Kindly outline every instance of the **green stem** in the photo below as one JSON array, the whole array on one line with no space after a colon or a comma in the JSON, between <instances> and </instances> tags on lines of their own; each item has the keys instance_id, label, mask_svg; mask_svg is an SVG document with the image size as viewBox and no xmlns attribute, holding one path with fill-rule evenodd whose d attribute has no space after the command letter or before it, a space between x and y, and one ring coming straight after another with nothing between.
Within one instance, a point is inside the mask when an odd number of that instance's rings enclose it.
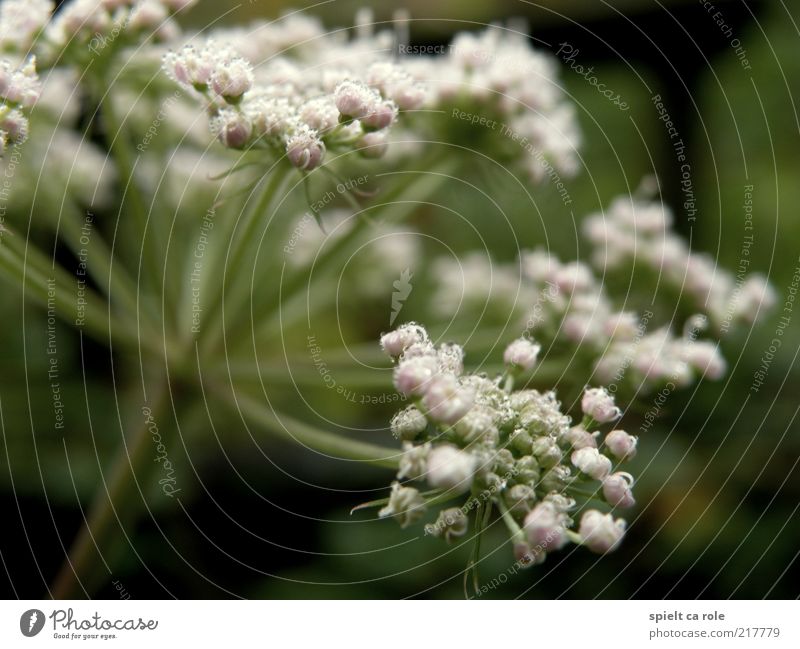
<instances>
[{"instance_id":1,"label":"green stem","mask_svg":"<svg viewBox=\"0 0 800 649\"><path fill-rule=\"evenodd\" d=\"M370 223L367 218L359 218L349 231L334 241L316 259L313 268L304 269L308 272L299 271L290 275L280 288L279 300L270 317L265 318L262 328L256 333L260 336L268 336L281 321L280 310L285 309L292 310L293 303L304 298L302 290L309 281L309 273L313 272L315 277L327 277L329 271L342 254L346 254L352 243L358 240ZM413 172L416 181L401 187L384 197L382 202L369 208L372 210L383 208L380 214L381 222L390 223L406 217L446 182L458 166L458 162L451 157L440 155L427 166L425 171Z\"/></svg>"},{"instance_id":2,"label":"green stem","mask_svg":"<svg viewBox=\"0 0 800 649\"><path fill-rule=\"evenodd\" d=\"M297 171L290 167L274 166L258 200L241 221L232 221L233 227L229 230L220 230L217 236L228 236L228 247L223 246L223 241L218 241L212 248L212 255L204 272L201 293L211 292L211 298L203 309L214 315L214 319L205 325L206 334L201 341L201 349L204 356L221 343L223 332L222 326L223 306L227 308L225 291L233 276L239 277L237 287L243 285L245 289L245 300L248 293L249 282L242 282L241 273L229 273L228 269L231 264L238 270L248 267L242 258L249 243L257 243L257 228L267 221L276 207L276 200L283 197L283 189L291 175ZM209 282L219 279L219 290L209 291ZM238 289L231 300L237 303L241 302L242 289ZM248 320L239 316L238 320Z\"/></svg>"},{"instance_id":3,"label":"green stem","mask_svg":"<svg viewBox=\"0 0 800 649\"><path fill-rule=\"evenodd\" d=\"M397 449L383 447L346 438L337 434L321 430L283 413L277 413L254 398L236 393L230 388L220 386L215 388L215 393L224 394L229 402L239 413L261 426L270 433L336 458L363 462L381 467L398 468L401 451Z\"/></svg>"},{"instance_id":4,"label":"green stem","mask_svg":"<svg viewBox=\"0 0 800 649\"><path fill-rule=\"evenodd\" d=\"M526 543L525 535L523 531L501 499L499 497L495 502L500 512L502 518L511 535L511 539L513 543Z\"/></svg>"},{"instance_id":5,"label":"green stem","mask_svg":"<svg viewBox=\"0 0 800 649\"><path fill-rule=\"evenodd\" d=\"M85 591L83 584L96 569L97 558L103 561L103 551L112 539L115 520L121 525L138 503L134 496L134 486L153 465L149 423L145 420L129 441L123 440L123 446L112 465L108 482L101 476L103 483L93 501L86 521L72 545L68 555L55 580L51 591L53 599L73 599ZM169 398L168 384L164 381L155 392L155 397L150 408L151 417L157 421L164 415Z\"/></svg>"},{"instance_id":6,"label":"green stem","mask_svg":"<svg viewBox=\"0 0 800 649\"><path fill-rule=\"evenodd\" d=\"M122 123L119 119L109 90L100 101L100 109L104 122L106 137L110 140L108 145L120 175L120 181L123 191L123 200L127 199L131 207L140 238L139 247L141 256L145 256L146 273L150 275L150 279L153 287L158 287L160 277L158 243L154 237L150 246L146 246L149 214L136 183L134 171L135 164Z\"/></svg>"},{"instance_id":7,"label":"green stem","mask_svg":"<svg viewBox=\"0 0 800 649\"><path fill-rule=\"evenodd\" d=\"M77 279L55 264L30 243L24 244L21 237L5 226L0 238L0 274L5 275L15 287L22 289L41 305L53 309L56 315L72 326L78 326L102 343L107 344L109 338L128 347L136 344L137 332L126 323L114 317L99 297L88 287L79 285ZM75 299L63 300L58 297L65 292ZM78 304L79 289L84 303Z\"/></svg>"},{"instance_id":8,"label":"green stem","mask_svg":"<svg viewBox=\"0 0 800 649\"><path fill-rule=\"evenodd\" d=\"M115 263L110 249L93 222L93 230L89 236L90 242L87 246L82 243L83 233L82 224L84 220L76 209L70 208L61 212L62 216L59 222L59 231L63 239L72 252L78 257L84 249L91 247L92 252L85 255L85 261L87 272L96 282L99 286L104 288L106 296L110 300L118 298L122 302L128 318L137 312L136 290L135 285L119 262Z\"/></svg>"}]
</instances>

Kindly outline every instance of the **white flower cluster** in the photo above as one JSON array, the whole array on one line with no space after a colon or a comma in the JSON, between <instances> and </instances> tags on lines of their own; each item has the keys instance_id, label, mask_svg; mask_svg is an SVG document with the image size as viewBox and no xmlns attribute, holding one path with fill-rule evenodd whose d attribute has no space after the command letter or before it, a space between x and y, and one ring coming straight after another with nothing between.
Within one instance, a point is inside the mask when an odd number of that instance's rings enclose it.
<instances>
[{"instance_id":1,"label":"white flower cluster","mask_svg":"<svg viewBox=\"0 0 800 649\"><path fill-rule=\"evenodd\" d=\"M0 156L4 153L6 146L20 144L27 138L29 124L26 113L36 102L42 89L36 72L36 63L35 58L31 57L21 67L16 67L7 59L0 60Z\"/></svg>"},{"instance_id":2,"label":"white flower cluster","mask_svg":"<svg viewBox=\"0 0 800 649\"><path fill-rule=\"evenodd\" d=\"M479 128L491 128L493 138L507 138L512 157L522 160L533 180L538 182L548 174L550 166L567 175L572 175L578 172L577 149L580 143L580 134L572 105L568 102L557 77L557 66L554 58L531 48L526 35L495 24L481 33L461 33L455 37L444 56L410 61L408 66L414 76L431 90L426 106L452 114L451 108L466 109L471 119L478 115Z\"/></svg>"},{"instance_id":3,"label":"white flower cluster","mask_svg":"<svg viewBox=\"0 0 800 649\"><path fill-rule=\"evenodd\" d=\"M609 212L614 216L592 215L585 221L584 230L592 246L592 260L601 267L598 271L581 261L563 262L555 255L542 249L521 252L518 264L496 264L477 252L456 261L444 258L433 263L438 284L432 300L432 310L449 319L457 309L484 314L491 299L491 311L514 312L521 326L543 343L553 344L550 356L565 353L594 365L596 378L605 384L625 382L633 389L653 390L670 383L683 388L699 376L714 380L721 378L728 367L715 340L699 338L711 323L724 331L726 322L751 321L775 304L775 292L761 275L733 275L712 265L705 256L690 252L680 238L669 231L671 217L663 205L617 198ZM687 318L678 334L663 320L674 317L674 303L649 302L642 312L618 309L609 290L615 283L597 278L625 260L638 261L633 254L642 254L655 273L676 291L684 290L690 296L691 308L703 311ZM625 279L626 294L620 297L628 308L636 294ZM662 263L664 249L672 250L673 267L669 273ZM672 291L661 302L674 299Z\"/></svg>"},{"instance_id":4,"label":"white flower cluster","mask_svg":"<svg viewBox=\"0 0 800 649\"><path fill-rule=\"evenodd\" d=\"M349 40L340 29L327 35L316 21L293 14L271 24L259 23L246 28L212 30L208 42L191 44L166 56L163 64L168 74L182 86L200 91L212 109L212 129L224 145L235 149L266 148L285 153L294 166L307 171L320 165L328 151L357 151L366 158L379 158L386 152L390 127L405 113L410 113L404 122L419 138L460 132L464 125L450 115L444 124L432 118L410 114L421 108L434 109L437 114L465 106L494 118L491 123L504 127L492 136L497 149L525 162L537 179L546 175L549 164L568 174L577 170L575 150L579 139L575 119L555 78L555 65L548 57L530 49L523 36L494 27L478 35L459 34L444 56L393 56L397 37L390 31L373 32L364 22Z\"/></svg>"},{"instance_id":5,"label":"white flower cluster","mask_svg":"<svg viewBox=\"0 0 800 649\"><path fill-rule=\"evenodd\" d=\"M48 22L54 9L54 3L50 0L6 0L0 4L0 51L25 55L29 50L34 40Z\"/></svg>"},{"instance_id":6,"label":"white flower cluster","mask_svg":"<svg viewBox=\"0 0 800 649\"><path fill-rule=\"evenodd\" d=\"M522 270L542 294L549 286L548 299L539 301L536 316L537 336L580 344L595 356L596 377L607 384L624 377L636 387L652 389L670 382L685 388L696 374L714 380L721 378L727 367L717 344L697 337L704 327L705 316L694 316L684 335L676 337L666 325L647 332L648 317L631 311L619 312L613 310L610 299L589 266L580 262L561 263L556 257L540 249L522 254Z\"/></svg>"},{"instance_id":7,"label":"white flower cluster","mask_svg":"<svg viewBox=\"0 0 800 649\"><path fill-rule=\"evenodd\" d=\"M463 349L454 344L433 345L424 327L411 322L381 337L382 349L396 361L394 376L396 388L414 402L396 414L391 423L392 433L404 442L399 471L380 517L394 516L404 527L424 517L428 507L444 503L464 494L469 494L465 505L443 509L434 523L427 525L425 533L451 541L466 534L469 513L478 506L497 506L508 526L516 554L528 563L540 563L549 551L558 550L571 540L599 553L615 550L625 531L625 522L590 507L597 500L618 509L634 506L632 475L616 467L635 456L637 439L619 429L609 431L599 445L600 431L590 429L615 421L621 414L612 397L602 388L586 389L582 402L584 417L580 425L572 426L570 417L563 413L553 391L514 390L510 383L463 371ZM533 368L540 348L533 342L522 338L509 344L504 357L510 374ZM434 490L423 494L411 481L425 481ZM581 520L577 531L571 529L578 514Z\"/></svg>"},{"instance_id":8,"label":"white flower cluster","mask_svg":"<svg viewBox=\"0 0 800 649\"><path fill-rule=\"evenodd\" d=\"M611 270L635 263L638 273L647 268L664 283L692 302L693 308L703 310L709 317L713 325L718 328L737 321L752 323L757 315L772 307L776 300L774 291L762 275L754 274L745 277L746 267L737 276L719 267L711 256L692 252L682 238L669 230L673 220L672 212L662 203L639 200L624 195L614 200L607 210L587 217L583 224L584 234L594 246L593 263L604 270Z\"/></svg>"},{"instance_id":9,"label":"white flower cluster","mask_svg":"<svg viewBox=\"0 0 800 649\"><path fill-rule=\"evenodd\" d=\"M95 54L105 49L107 44L116 43L124 44L127 36L137 38L143 35L151 35L162 41L168 41L178 37L180 30L172 17L178 12L184 10L195 4L197 0L73 0L64 4L50 22L45 31L45 37L54 52L77 45L81 48L88 48ZM43 8L45 3L36 3Z\"/></svg>"},{"instance_id":10,"label":"white flower cluster","mask_svg":"<svg viewBox=\"0 0 800 649\"><path fill-rule=\"evenodd\" d=\"M276 58L256 69L236 53L236 46L220 47L210 40L202 47L188 45L178 52L171 52L165 57L164 66L169 75L179 83L204 95L212 110L211 128L222 144L233 149L270 148L284 152L292 165L306 172L321 165L328 148L338 151L360 150L365 157L378 157L385 152L388 128L396 121L398 105L359 78L346 79L330 86L330 71L324 66L305 71L287 58Z\"/></svg>"}]
</instances>

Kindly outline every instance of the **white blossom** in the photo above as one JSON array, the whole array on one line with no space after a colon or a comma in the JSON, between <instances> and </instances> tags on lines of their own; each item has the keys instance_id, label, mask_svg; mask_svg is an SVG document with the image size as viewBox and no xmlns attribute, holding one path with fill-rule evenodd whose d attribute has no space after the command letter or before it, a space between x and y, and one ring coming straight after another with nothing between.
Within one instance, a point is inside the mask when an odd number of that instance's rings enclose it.
<instances>
[{"instance_id":1,"label":"white blossom","mask_svg":"<svg viewBox=\"0 0 800 649\"><path fill-rule=\"evenodd\" d=\"M604 514L596 510L588 510L583 515L581 519L578 533L584 545L594 552L601 554L610 552L616 549L624 536L626 525L625 521L621 519L614 520L611 514Z\"/></svg>"}]
</instances>

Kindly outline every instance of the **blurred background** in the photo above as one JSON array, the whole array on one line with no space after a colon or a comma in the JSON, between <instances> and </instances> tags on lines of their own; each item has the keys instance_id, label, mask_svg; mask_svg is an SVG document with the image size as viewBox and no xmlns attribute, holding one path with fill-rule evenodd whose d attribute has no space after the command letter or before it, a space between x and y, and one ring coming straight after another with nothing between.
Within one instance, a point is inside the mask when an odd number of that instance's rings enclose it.
<instances>
[{"instance_id":1,"label":"blurred background","mask_svg":"<svg viewBox=\"0 0 800 649\"><path fill-rule=\"evenodd\" d=\"M750 269L767 273L779 296L779 306L753 330L727 336L722 345L732 371L726 379L674 394L654 429L643 435L631 472L638 476L637 505L627 539L619 552L601 559L584 551L556 553L542 566L510 576L484 597L564 598L785 598L798 596L798 509L800 502L797 351L800 344L800 313L795 313L759 393L749 391L754 375L775 334L800 256L800 120L796 109L800 82L798 3L695 1L546 2L445 0L404 2L412 17L411 38L413 45L447 44L454 32L519 17L528 23L534 46L554 53L568 42L576 63L589 68L630 106L621 112L562 59L561 79L576 103L583 135L582 174L568 182L573 203L568 210L555 190L543 184L533 194L541 219L501 179L481 177L484 188L499 200L511 226L496 227L492 210L474 196L453 190L443 198L473 223L496 261L512 261L520 244L530 248L544 241L566 259L581 257L575 220L607 205L616 195L633 192L646 174L658 174L665 202L682 214L681 167L651 98L660 94L685 145L693 180L697 220L676 219L680 233L734 271L738 263L744 226L745 187L751 185L755 228ZM183 492L180 506L161 497L148 499L149 514L126 526L109 558L115 579L132 598L182 597L337 598L463 597L461 576L472 546L448 546L422 536L421 525L401 531L393 521L375 521L373 513L348 514L353 505L381 496L391 472L337 462L288 444L259 439L270 461L252 450L251 433L231 417L224 429L211 431L202 404L189 404L182 413L181 436L170 444ZM71 411L69 440L86 448L66 460L64 436L40 410L52 397L46 375L46 314L2 290L3 371L0 382L3 444L0 448L0 503L5 514L0 541L4 597L42 597L83 519L82 510L100 484L100 472L117 446L115 394L107 352L66 329L60 343L63 401L82 404L91 392L91 408ZM374 440L392 446L386 424L398 404L349 402L321 387L304 395L318 410L341 422L382 431ZM201 1L187 27L274 17L302 3ZM388 281L383 290L350 305L358 315L343 334L349 342L373 341L387 328L393 287ZM350 25L358 8L372 6L376 21L390 20L396 3L337 0L308 5L330 28ZM508 569L510 552L505 530L493 523L483 544L482 580L488 582ZM463 254L476 246L475 233L457 230L422 213L414 227ZM423 318L428 298L422 277L401 319ZM97 596L118 598L117 586L104 582ZM633 412L624 424L633 432L639 424Z\"/></svg>"}]
</instances>

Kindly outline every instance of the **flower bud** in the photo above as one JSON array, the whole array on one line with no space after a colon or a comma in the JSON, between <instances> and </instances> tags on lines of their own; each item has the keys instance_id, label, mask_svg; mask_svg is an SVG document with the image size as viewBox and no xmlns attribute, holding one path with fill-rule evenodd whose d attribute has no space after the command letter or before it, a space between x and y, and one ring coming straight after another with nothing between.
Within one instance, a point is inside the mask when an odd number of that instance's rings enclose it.
<instances>
[{"instance_id":1,"label":"flower bud","mask_svg":"<svg viewBox=\"0 0 800 649\"><path fill-rule=\"evenodd\" d=\"M474 403L474 394L473 390L461 386L457 378L450 374L441 374L432 378L426 388L422 403L427 411L428 416L437 421L451 426L457 423L472 407Z\"/></svg>"},{"instance_id":2,"label":"flower bud","mask_svg":"<svg viewBox=\"0 0 800 649\"><path fill-rule=\"evenodd\" d=\"M244 148L249 141L252 134L252 124L248 118L242 114L232 109L226 109L219 112L212 124L212 129L216 134L220 142L226 147L236 149Z\"/></svg>"},{"instance_id":3,"label":"flower bud","mask_svg":"<svg viewBox=\"0 0 800 649\"><path fill-rule=\"evenodd\" d=\"M439 348L437 355L441 371L450 373L456 376L462 375L463 367L464 352L463 348L459 345L451 343L443 343Z\"/></svg>"},{"instance_id":4,"label":"flower bud","mask_svg":"<svg viewBox=\"0 0 800 649\"><path fill-rule=\"evenodd\" d=\"M488 436L493 437L498 434L492 414L487 408L479 407L475 407L468 411L461 419L457 421L453 427L454 431L460 440L465 444L469 444L479 439L485 438Z\"/></svg>"},{"instance_id":5,"label":"flower bud","mask_svg":"<svg viewBox=\"0 0 800 649\"><path fill-rule=\"evenodd\" d=\"M533 456L529 455L525 455L517 460L514 464L513 468L515 479L525 483L530 484L538 482L540 477L540 469L539 464Z\"/></svg>"},{"instance_id":6,"label":"flower bud","mask_svg":"<svg viewBox=\"0 0 800 649\"><path fill-rule=\"evenodd\" d=\"M589 433L586 429L579 425L569 428L565 434L563 439L571 445L574 450L577 450L583 448L597 448L597 442L596 438L599 432Z\"/></svg>"},{"instance_id":7,"label":"flower bud","mask_svg":"<svg viewBox=\"0 0 800 649\"><path fill-rule=\"evenodd\" d=\"M237 103L241 96L252 87L254 79L251 65L242 58L235 58L226 62L217 68L211 78L211 86L214 92L230 103Z\"/></svg>"},{"instance_id":8,"label":"flower bud","mask_svg":"<svg viewBox=\"0 0 800 649\"><path fill-rule=\"evenodd\" d=\"M202 91L207 87L215 68L215 63L212 52L214 45L210 41L205 49L199 50L191 45L186 45L178 52L169 52L164 57L163 65L166 72L176 81L185 86L189 86Z\"/></svg>"},{"instance_id":9,"label":"flower bud","mask_svg":"<svg viewBox=\"0 0 800 649\"><path fill-rule=\"evenodd\" d=\"M406 478L413 480L420 478L426 473L427 467L427 457L430 450L430 444L425 444L418 447L406 441L403 446L404 450L399 462L399 471L396 478L401 479Z\"/></svg>"},{"instance_id":10,"label":"flower bud","mask_svg":"<svg viewBox=\"0 0 800 649\"><path fill-rule=\"evenodd\" d=\"M417 109L424 104L427 94L425 87L415 83L401 83L393 86L390 90L390 95L400 109L404 111Z\"/></svg>"},{"instance_id":11,"label":"flower bud","mask_svg":"<svg viewBox=\"0 0 800 649\"><path fill-rule=\"evenodd\" d=\"M388 504L379 511L379 517L383 518L385 517L392 516L400 523L401 527L406 527L421 518L424 513L426 508L426 504L424 499L418 490L414 488L401 486L399 482L393 482Z\"/></svg>"},{"instance_id":12,"label":"flower bud","mask_svg":"<svg viewBox=\"0 0 800 649\"><path fill-rule=\"evenodd\" d=\"M718 345L707 341L692 341L687 343L684 353L684 358L687 363L694 368L704 376L712 380L718 380L724 375L727 368L727 364L720 352Z\"/></svg>"},{"instance_id":13,"label":"flower bud","mask_svg":"<svg viewBox=\"0 0 800 649\"><path fill-rule=\"evenodd\" d=\"M389 127L395 120L397 116L397 108L393 102L389 101L384 101L378 103L372 107L370 111L360 119L362 126L369 131L378 131Z\"/></svg>"},{"instance_id":14,"label":"flower bud","mask_svg":"<svg viewBox=\"0 0 800 649\"><path fill-rule=\"evenodd\" d=\"M604 423L612 421L620 417L621 413L615 404L612 396L603 388L587 388L584 393L581 404L583 412L599 423Z\"/></svg>"},{"instance_id":15,"label":"flower bud","mask_svg":"<svg viewBox=\"0 0 800 649\"><path fill-rule=\"evenodd\" d=\"M444 539L448 543L450 543L466 534L468 527L468 518L461 508L454 507L441 510L434 524L425 525L425 534Z\"/></svg>"},{"instance_id":16,"label":"flower bud","mask_svg":"<svg viewBox=\"0 0 800 649\"><path fill-rule=\"evenodd\" d=\"M611 471L612 465L611 461L605 456L600 454L596 448L586 447L574 451L571 456L571 462L575 466L582 472L597 480L601 480L607 476Z\"/></svg>"},{"instance_id":17,"label":"flower bud","mask_svg":"<svg viewBox=\"0 0 800 649\"><path fill-rule=\"evenodd\" d=\"M427 428L427 420L423 414L413 405L409 405L404 409L396 413L392 419L390 424L392 433L396 438L406 441L410 441L415 438Z\"/></svg>"},{"instance_id":18,"label":"flower bud","mask_svg":"<svg viewBox=\"0 0 800 649\"><path fill-rule=\"evenodd\" d=\"M610 453L616 458L620 460L630 460L636 455L637 438L622 430L616 429L609 432L605 437L604 442Z\"/></svg>"},{"instance_id":19,"label":"flower bud","mask_svg":"<svg viewBox=\"0 0 800 649\"><path fill-rule=\"evenodd\" d=\"M428 473L427 478L430 485L435 488L454 489L465 491L471 486L475 469L475 458L470 454L451 445L441 445L432 449L428 456Z\"/></svg>"},{"instance_id":20,"label":"flower bud","mask_svg":"<svg viewBox=\"0 0 800 649\"><path fill-rule=\"evenodd\" d=\"M539 344L533 343L529 340L524 338L520 338L509 344L504 353L504 362L513 370L528 371L532 369L536 364L541 348Z\"/></svg>"},{"instance_id":21,"label":"flower bud","mask_svg":"<svg viewBox=\"0 0 800 649\"><path fill-rule=\"evenodd\" d=\"M318 138L316 133L312 130L302 129L287 140L286 148L287 156L292 165L304 171L309 171L318 167L321 163L326 151L325 144Z\"/></svg>"},{"instance_id":22,"label":"flower bud","mask_svg":"<svg viewBox=\"0 0 800 649\"><path fill-rule=\"evenodd\" d=\"M564 465L557 465L545 472L541 479L541 488L547 491L561 491L566 488L572 476L570 469Z\"/></svg>"},{"instance_id":23,"label":"flower bud","mask_svg":"<svg viewBox=\"0 0 800 649\"><path fill-rule=\"evenodd\" d=\"M400 356L410 347L415 344L428 342L428 335L425 329L421 326L414 323L409 323L403 325L391 332L382 335L380 343L384 351L390 356L396 359Z\"/></svg>"},{"instance_id":24,"label":"flower bud","mask_svg":"<svg viewBox=\"0 0 800 649\"><path fill-rule=\"evenodd\" d=\"M565 523L567 519L558 512L552 504L547 502L541 502L533 508L525 518L523 530L531 547L534 552L558 550L566 544L567 540Z\"/></svg>"},{"instance_id":25,"label":"flower bud","mask_svg":"<svg viewBox=\"0 0 800 649\"><path fill-rule=\"evenodd\" d=\"M504 493L506 504L511 512L518 515L526 515L537 500L536 495L533 488L526 484L516 484Z\"/></svg>"},{"instance_id":26,"label":"flower bud","mask_svg":"<svg viewBox=\"0 0 800 649\"><path fill-rule=\"evenodd\" d=\"M336 87L334 94L334 100L337 108L342 116L346 118L360 119L369 114L380 101L380 95L362 83L350 81L344 81Z\"/></svg>"},{"instance_id":27,"label":"flower bud","mask_svg":"<svg viewBox=\"0 0 800 649\"><path fill-rule=\"evenodd\" d=\"M547 436L534 438L532 445L532 452L539 462L540 465L547 468L557 465L562 460L562 452L554 438Z\"/></svg>"},{"instance_id":28,"label":"flower bud","mask_svg":"<svg viewBox=\"0 0 800 649\"><path fill-rule=\"evenodd\" d=\"M510 436L510 445L521 454L526 455L532 452L532 436L522 429L516 429Z\"/></svg>"},{"instance_id":29,"label":"flower bud","mask_svg":"<svg viewBox=\"0 0 800 649\"><path fill-rule=\"evenodd\" d=\"M605 478L602 485L603 493L604 497L608 503L615 507L626 508L632 507L635 503L631 488L633 484L633 478L629 473L621 472L617 472Z\"/></svg>"},{"instance_id":30,"label":"flower bud","mask_svg":"<svg viewBox=\"0 0 800 649\"><path fill-rule=\"evenodd\" d=\"M438 374L438 363L435 357L429 356L419 356L401 361L394 371L394 384L397 390L406 396L422 396L433 378Z\"/></svg>"},{"instance_id":31,"label":"flower bud","mask_svg":"<svg viewBox=\"0 0 800 649\"><path fill-rule=\"evenodd\" d=\"M357 148L361 156L368 159L377 159L383 157L388 149L388 139L385 132L372 131L362 134L357 143Z\"/></svg>"},{"instance_id":32,"label":"flower bud","mask_svg":"<svg viewBox=\"0 0 800 649\"><path fill-rule=\"evenodd\" d=\"M29 124L27 117L18 109L13 109L0 119L0 129L4 134L4 140L9 144L13 145L22 143L27 139Z\"/></svg>"},{"instance_id":33,"label":"flower bud","mask_svg":"<svg viewBox=\"0 0 800 649\"><path fill-rule=\"evenodd\" d=\"M613 551L617 548L625 533L626 524L623 519L614 520L611 514L604 514L596 510L588 510L582 515L578 533L582 540L582 544L592 551L601 554Z\"/></svg>"}]
</instances>

